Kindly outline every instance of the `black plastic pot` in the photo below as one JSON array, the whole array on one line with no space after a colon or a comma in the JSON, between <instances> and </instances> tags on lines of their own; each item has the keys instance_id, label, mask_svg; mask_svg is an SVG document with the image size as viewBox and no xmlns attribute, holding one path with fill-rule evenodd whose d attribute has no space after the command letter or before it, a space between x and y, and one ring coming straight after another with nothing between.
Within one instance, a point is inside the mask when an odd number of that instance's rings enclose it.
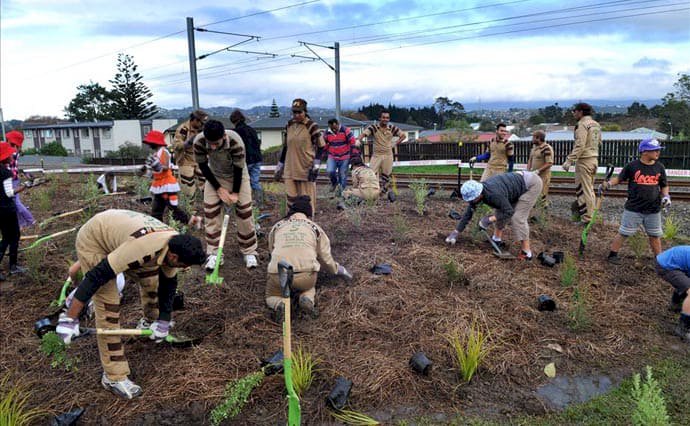
<instances>
[{"instance_id":1,"label":"black plastic pot","mask_svg":"<svg viewBox=\"0 0 690 426\"><path fill-rule=\"evenodd\" d=\"M449 217L454 220L461 220L462 218L462 214L456 211L451 209L448 214ZM460 198L459 196L458 198Z\"/></svg>"},{"instance_id":2,"label":"black plastic pot","mask_svg":"<svg viewBox=\"0 0 690 426\"><path fill-rule=\"evenodd\" d=\"M338 377L336 380L336 384L329 394L326 400L329 406L336 410L340 410L344 408L347 402L353 383L353 382L343 377Z\"/></svg>"},{"instance_id":3,"label":"black plastic pot","mask_svg":"<svg viewBox=\"0 0 690 426\"><path fill-rule=\"evenodd\" d=\"M555 260L557 264L562 263L564 259L564 252L562 251L554 251L552 255Z\"/></svg>"},{"instance_id":4,"label":"black plastic pot","mask_svg":"<svg viewBox=\"0 0 690 426\"><path fill-rule=\"evenodd\" d=\"M426 356L423 352L419 351L414 354L409 361L410 367L415 371L423 375L429 375L433 364Z\"/></svg>"},{"instance_id":5,"label":"black plastic pot","mask_svg":"<svg viewBox=\"0 0 690 426\"><path fill-rule=\"evenodd\" d=\"M179 291L174 295L173 304L173 308L172 306L173 311L183 310L184 308L184 293Z\"/></svg>"},{"instance_id":6,"label":"black plastic pot","mask_svg":"<svg viewBox=\"0 0 690 426\"><path fill-rule=\"evenodd\" d=\"M41 319L36 322L34 326L34 330L38 337L41 338L46 334L51 331L55 332L56 326L52 323L51 319L46 317Z\"/></svg>"},{"instance_id":7,"label":"black plastic pot","mask_svg":"<svg viewBox=\"0 0 690 426\"><path fill-rule=\"evenodd\" d=\"M267 359L262 360L260 365L264 370L264 372L267 376L280 373L283 369L283 353L282 349L273 354Z\"/></svg>"},{"instance_id":8,"label":"black plastic pot","mask_svg":"<svg viewBox=\"0 0 690 426\"><path fill-rule=\"evenodd\" d=\"M548 267L554 267L557 262L556 261L554 257L544 252L542 252L537 256L538 260L540 260L541 264Z\"/></svg>"},{"instance_id":9,"label":"black plastic pot","mask_svg":"<svg viewBox=\"0 0 690 426\"><path fill-rule=\"evenodd\" d=\"M77 425L79 419L85 411L83 408L77 408L67 413L61 414L55 417L50 424L52 426L72 426Z\"/></svg>"},{"instance_id":10,"label":"black plastic pot","mask_svg":"<svg viewBox=\"0 0 690 426\"><path fill-rule=\"evenodd\" d=\"M556 304L554 300L549 296L543 294L538 297L538 310L541 311L554 311L556 308Z\"/></svg>"},{"instance_id":11,"label":"black plastic pot","mask_svg":"<svg viewBox=\"0 0 690 426\"><path fill-rule=\"evenodd\" d=\"M381 263L383 264L377 264L375 265L371 268L371 272L377 275L388 275L392 273L392 267L391 265L386 263Z\"/></svg>"}]
</instances>

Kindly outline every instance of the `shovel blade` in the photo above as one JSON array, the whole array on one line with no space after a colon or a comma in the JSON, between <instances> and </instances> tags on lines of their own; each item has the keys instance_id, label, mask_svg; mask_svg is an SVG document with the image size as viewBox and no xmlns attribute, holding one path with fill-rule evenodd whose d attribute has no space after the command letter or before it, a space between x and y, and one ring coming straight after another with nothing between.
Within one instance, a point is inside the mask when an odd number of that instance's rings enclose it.
<instances>
[{"instance_id":1,"label":"shovel blade","mask_svg":"<svg viewBox=\"0 0 690 426\"><path fill-rule=\"evenodd\" d=\"M179 335L178 336L168 335L164 340L164 342L169 344L173 347L180 348L186 348L198 345L202 341L203 337L190 337Z\"/></svg>"},{"instance_id":2,"label":"shovel blade","mask_svg":"<svg viewBox=\"0 0 690 426\"><path fill-rule=\"evenodd\" d=\"M493 254L497 257L504 260L516 259L516 258L512 253L506 252L498 252L494 251Z\"/></svg>"}]
</instances>

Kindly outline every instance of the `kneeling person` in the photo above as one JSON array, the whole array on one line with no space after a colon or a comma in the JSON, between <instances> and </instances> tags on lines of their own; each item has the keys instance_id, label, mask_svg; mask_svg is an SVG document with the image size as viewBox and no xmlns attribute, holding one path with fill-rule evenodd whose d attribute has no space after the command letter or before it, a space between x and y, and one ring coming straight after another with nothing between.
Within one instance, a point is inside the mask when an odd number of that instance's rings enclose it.
<instances>
[{"instance_id":1,"label":"kneeling person","mask_svg":"<svg viewBox=\"0 0 690 426\"><path fill-rule=\"evenodd\" d=\"M375 201L379 199L380 188L377 176L372 169L366 166L362 161L361 156L353 156L350 160L352 171L352 188L344 190L343 195L345 198L353 196L368 201Z\"/></svg>"},{"instance_id":2,"label":"kneeling person","mask_svg":"<svg viewBox=\"0 0 690 426\"><path fill-rule=\"evenodd\" d=\"M296 196L286 217L274 225L269 235L268 241L271 258L267 272L266 303L269 308L277 311L277 319L282 320L283 305L282 296L278 274L278 262L285 260L294 267L293 290L299 291L299 305L301 309L309 313L314 317L318 316L318 311L315 306L315 284L322 264L328 272L351 279L352 275L341 265L335 262L331 255L329 239L321 227L309 219L312 215L311 201L309 196Z\"/></svg>"},{"instance_id":3,"label":"kneeling person","mask_svg":"<svg viewBox=\"0 0 690 426\"><path fill-rule=\"evenodd\" d=\"M687 293L690 288L690 246L676 246L662 252L656 256L656 271L658 275L672 285L674 288L671 301L671 308L676 312L680 311L679 323L675 329L675 333L682 338L685 342L690 343L690 298L687 297Z\"/></svg>"},{"instance_id":4,"label":"kneeling person","mask_svg":"<svg viewBox=\"0 0 690 426\"><path fill-rule=\"evenodd\" d=\"M96 328L120 329L120 300L115 277L122 272L139 283L142 304L145 316L151 323L152 339L159 340L167 337L170 325L173 299L176 290L178 269L204 263L205 256L200 240L190 235L183 235L151 216L129 210L108 210L96 215L83 225L79 231L76 240L77 254L84 276L66 313L61 313L56 332L67 345L80 334L78 315L92 298L95 306ZM130 371L120 336L97 335L97 340L101 361L104 371L101 381L104 388L126 399L131 399L142 394L142 389L128 378Z\"/></svg>"}]
</instances>

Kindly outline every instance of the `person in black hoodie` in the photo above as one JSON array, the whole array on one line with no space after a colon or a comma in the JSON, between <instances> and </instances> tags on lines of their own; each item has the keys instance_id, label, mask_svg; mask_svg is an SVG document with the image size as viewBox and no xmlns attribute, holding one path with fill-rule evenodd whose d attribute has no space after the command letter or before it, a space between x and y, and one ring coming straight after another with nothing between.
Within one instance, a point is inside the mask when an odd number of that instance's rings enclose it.
<instances>
[{"instance_id":1,"label":"person in black hoodie","mask_svg":"<svg viewBox=\"0 0 690 426\"><path fill-rule=\"evenodd\" d=\"M0 230L2 234L2 240L0 243L0 264L9 246L9 271L10 275L22 273L26 272L26 269L17 265L18 251L18 247L20 239L20 228L17 213L17 209L14 198L14 195L22 191L27 187L20 185L14 190L12 180L13 176L8 167L13 158L16 149L5 142L0 142ZM4 274L0 273L0 282L5 280Z\"/></svg>"},{"instance_id":2,"label":"person in black hoodie","mask_svg":"<svg viewBox=\"0 0 690 426\"><path fill-rule=\"evenodd\" d=\"M234 110L230 116L230 120L234 126L235 132L239 134L243 141L245 146L246 162L249 175L251 188L253 192L252 197L258 207L263 207L263 190L260 181L261 168L263 159L261 152L261 141L258 137L257 132L250 126L246 122L246 118L240 110Z\"/></svg>"},{"instance_id":3,"label":"person in black hoodie","mask_svg":"<svg viewBox=\"0 0 690 426\"><path fill-rule=\"evenodd\" d=\"M495 228L492 238L499 246L506 246L502 239L503 229L510 222L515 239L521 241L521 251L517 259L524 260L532 260L532 254L530 245L528 220L532 209L541 193L543 184L537 173L525 172L506 173L493 176L483 182L472 180L465 182L461 188L462 197L469 204L462 218L445 241L450 244L455 244L459 233L463 231L472 218L475 210L481 202L495 209L494 214L483 217L479 222L479 226L485 230L494 222Z\"/></svg>"}]
</instances>

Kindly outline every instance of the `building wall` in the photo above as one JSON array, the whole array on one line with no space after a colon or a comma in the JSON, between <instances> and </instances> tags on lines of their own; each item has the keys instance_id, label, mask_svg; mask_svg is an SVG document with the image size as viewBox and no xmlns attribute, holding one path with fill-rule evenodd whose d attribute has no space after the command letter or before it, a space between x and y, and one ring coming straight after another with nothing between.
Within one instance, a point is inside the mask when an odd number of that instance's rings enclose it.
<instances>
[{"instance_id":1,"label":"building wall","mask_svg":"<svg viewBox=\"0 0 690 426\"><path fill-rule=\"evenodd\" d=\"M260 132L261 146L261 150L266 149L273 146L278 146L282 144L282 130L259 130L256 132Z\"/></svg>"}]
</instances>

